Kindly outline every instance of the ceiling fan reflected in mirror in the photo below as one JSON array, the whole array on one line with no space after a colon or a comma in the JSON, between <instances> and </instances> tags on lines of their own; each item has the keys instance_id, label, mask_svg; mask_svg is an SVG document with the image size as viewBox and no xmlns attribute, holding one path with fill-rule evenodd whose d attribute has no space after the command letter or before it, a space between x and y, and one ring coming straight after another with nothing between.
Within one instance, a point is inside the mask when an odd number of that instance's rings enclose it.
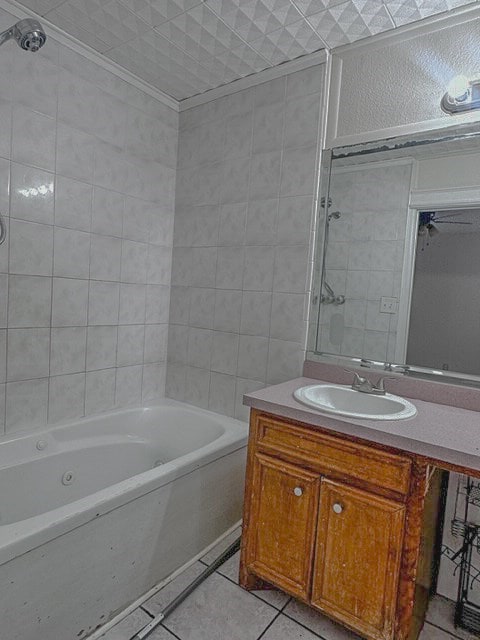
<instances>
[{"instance_id":1,"label":"ceiling fan reflected in mirror","mask_svg":"<svg viewBox=\"0 0 480 640\"><path fill-rule=\"evenodd\" d=\"M461 212L449 212L441 213L428 211L419 213L418 230L418 236L423 239L422 250L423 251L426 245L427 247L431 238L433 238L441 232L437 225L443 224L462 225L472 225L473 222L464 220L450 219L461 215Z\"/></svg>"}]
</instances>

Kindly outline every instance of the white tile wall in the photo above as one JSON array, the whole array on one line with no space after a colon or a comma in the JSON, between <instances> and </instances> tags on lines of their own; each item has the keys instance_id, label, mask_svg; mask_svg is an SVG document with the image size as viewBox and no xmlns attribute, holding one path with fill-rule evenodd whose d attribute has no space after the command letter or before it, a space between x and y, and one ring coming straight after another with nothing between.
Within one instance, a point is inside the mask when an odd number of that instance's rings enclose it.
<instances>
[{"instance_id":1,"label":"white tile wall","mask_svg":"<svg viewBox=\"0 0 480 640\"><path fill-rule=\"evenodd\" d=\"M0 68L3 83L10 88L0 100L0 211L9 226L7 242L0 246L0 433L36 428L49 423L149 400L164 394L178 127L178 114L77 54L49 39L46 46L34 56L9 45L1 49ZM15 22L14 18L1 10L0 21L2 28Z\"/></svg>"},{"instance_id":2,"label":"white tile wall","mask_svg":"<svg viewBox=\"0 0 480 640\"><path fill-rule=\"evenodd\" d=\"M310 243L314 206L317 145L324 70L319 66L278 79L181 113L180 125L170 317L166 395L244 419L249 414L241 402L244 393L300 375L304 357L306 293L309 287Z\"/></svg>"}]
</instances>

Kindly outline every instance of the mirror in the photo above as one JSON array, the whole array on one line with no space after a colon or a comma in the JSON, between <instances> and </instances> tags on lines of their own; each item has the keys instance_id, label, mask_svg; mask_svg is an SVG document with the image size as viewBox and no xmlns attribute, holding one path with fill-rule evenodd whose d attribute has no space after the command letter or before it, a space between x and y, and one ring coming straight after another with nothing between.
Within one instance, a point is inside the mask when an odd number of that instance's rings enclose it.
<instances>
[{"instance_id":1,"label":"mirror","mask_svg":"<svg viewBox=\"0 0 480 640\"><path fill-rule=\"evenodd\" d=\"M322 173L322 206L319 212L319 245L316 264L316 279L312 303L317 310L315 327L311 330L309 355L332 361L351 361L375 368L407 372L413 375L450 379L468 384L480 384L480 297L477 293L480 273L480 136L465 128L410 139L401 138L330 150L326 153Z\"/></svg>"}]
</instances>

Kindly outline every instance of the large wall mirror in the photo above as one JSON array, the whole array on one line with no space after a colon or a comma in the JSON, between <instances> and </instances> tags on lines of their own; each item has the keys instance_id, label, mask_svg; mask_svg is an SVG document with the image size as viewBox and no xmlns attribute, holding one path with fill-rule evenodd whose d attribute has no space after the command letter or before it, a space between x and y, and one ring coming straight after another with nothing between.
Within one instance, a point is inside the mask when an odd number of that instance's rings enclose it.
<instances>
[{"instance_id":1,"label":"large wall mirror","mask_svg":"<svg viewBox=\"0 0 480 640\"><path fill-rule=\"evenodd\" d=\"M319 246L316 265L316 284L313 298L315 325L310 333L309 356L339 362L349 361L372 367L443 379L450 379L468 384L480 384L480 134L460 128L413 139L396 139L330 150L325 155L322 171L322 206L319 217Z\"/></svg>"}]
</instances>

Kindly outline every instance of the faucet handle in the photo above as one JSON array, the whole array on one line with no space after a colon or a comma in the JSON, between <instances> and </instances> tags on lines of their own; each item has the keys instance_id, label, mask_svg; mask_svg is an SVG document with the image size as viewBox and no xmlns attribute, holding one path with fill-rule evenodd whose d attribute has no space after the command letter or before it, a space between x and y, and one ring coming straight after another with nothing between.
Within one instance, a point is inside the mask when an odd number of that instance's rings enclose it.
<instances>
[{"instance_id":1,"label":"faucet handle","mask_svg":"<svg viewBox=\"0 0 480 640\"><path fill-rule=\"evenodd\" d=\"M366 381L367 379L359 374L359 373L353 370L348 369L344 369L345 372L353 374L354 378L354 383L360 383L360 384Z\"/></svg>"},{"instance_id":2,"label":"faucet handle","mask_svg":"<svg viewBox=\"0 0 480 640\"><path fill-rule=\"evenodd\" d=\"M366 393L371 393L373 389L373 385L369 379L360 375L355 371L349 370L345 370L354 375L354 378L351 387L354 391L358 391Z\"/></svg>"},{"instance_id":3,"label":"faucet handle","mask_svg":"<svg viewBox=\"0 0 480 640\"><path fill-rule=\"evenodd\" d=\"M385 380L397 380L397 378L390 376L384 376L379 379L376 385L373 386L374 390L375 390L381 393L386 393L385 386Z\"/></svg>"}]
</instances>

